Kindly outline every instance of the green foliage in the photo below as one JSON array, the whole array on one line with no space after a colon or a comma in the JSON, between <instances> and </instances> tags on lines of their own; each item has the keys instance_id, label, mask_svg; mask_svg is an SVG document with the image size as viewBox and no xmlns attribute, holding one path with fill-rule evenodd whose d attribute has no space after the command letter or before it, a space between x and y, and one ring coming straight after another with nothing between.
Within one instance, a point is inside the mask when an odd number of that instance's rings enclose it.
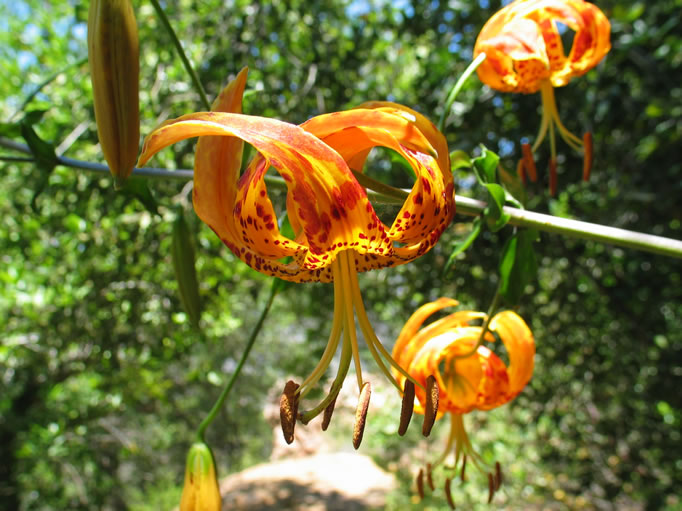
<instances>
[{"instance_id":1,"label":"green foliage","mask_svg":"<svg viewBox=\"0 0 682 511\"><path fill-rule=\"evenodd\" d=\"M513 173L523 137L534 136L539 122L538 97L494 93L473 79L464 86L447 119L458 193L489 201L485 222L460 216L433 251L412 264L362 275L361 286L370 317L388 348L411 311L426 301L449 295L468 307L484 311L497 288L500 260L504 293L531 326L537 341L536 371L532 382L512 404L488 414L472 414L472 439L488 459L501 459L511 482L499 502L512 508L675 509L679 502L682 318L681 272L678 260L547 235L536 242L532 231L512 231L501 208L515 199L529 209L681 239L682 235L682 164L678 156L682 140L682 43L679 0L627 3L605 0L598 3L611 19L613 48L603 65L556 91L558 107L568 129L594 131L595 161L591 183L578 183L580 157L559 145L559 196L547 198L546 146L537 153L540 181L522 192ZM203 305L201 334L192 328L179 296L171 262L174 209L185 200L184 182L132 178L122 193L114 193L110 175L55 166L55 154L100 163L87 68L84 64L86 6L77 2L0 2L1 136L30 144L36 155L36 162L2 161L0 168L0 327L0 507L13 510L74 509L163 509L177 504L186 451L198 425L234 369L268 292L266 279L239 262L206 226L188 214L188 229L196 235L196 272ZM232 2L173 0L163 5L211 98L246 64L250 69L244 112L300 123L311 116L381 99L396 100L437 119L450 88L467 65L477 31L502 2L328 2ZM286 285L229 400L206 434L223 475L269 457L272 432L262 413L270 388L288 376L307 374L322 352L333 306L329 285ZM201 109L200 101L150 3L136 4L141 46L141 131L145 134L163 120ZM414 423L405 441L392 432L390 411L370 418L364 446L385 466L398 471L402 487L388 507L408 509L412 476L404 458L418 462L441 449L438 423L428 444L418 438ZM192 141L160 153L153 164L172 169L192 167ZM398 163L382 167L383 155L375 170L381 181L393 184L407 178ZM455 496L475 507L481 500L475 484ZM426 503L430 508L446 508L435 496Z\"/></svg>"}]
</instances>

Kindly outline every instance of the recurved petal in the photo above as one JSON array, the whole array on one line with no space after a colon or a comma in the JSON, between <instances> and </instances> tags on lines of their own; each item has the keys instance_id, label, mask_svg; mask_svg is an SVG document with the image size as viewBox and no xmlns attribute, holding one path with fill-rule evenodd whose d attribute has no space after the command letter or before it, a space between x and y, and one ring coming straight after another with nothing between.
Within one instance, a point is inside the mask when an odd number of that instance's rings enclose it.
<instances>
[{"instance_id":1,"label":"recurved petal","mask_svg":"<svg viewBox=\"0 0 682 511\"><path fill-rule=\"evenodd\" d=\"M243 149L243 141L237 137L216 136L200 138L197 144L194 169L193 202L196 214L223 239L236 240L237 234L232 217L236 195L236 182L240 171ZM244 67L234 80L229 83L214 102L212 106L213 111L242 113L242 99L249 68Z\"/></svg>"},{"instance_id":2,"label":"recurved petal","mask_svg":"<svg viewBox=\"0 0 682 511\"><path fill-rule=\"evenodd\" d=\"M422 255L433 246L452 219L455 210L453 177L449 169L449 157L445 139L430 121L413 110L393 104L380 103L378 108L361 108L319 116L304 123L302 127L316 135L333 148L356 169L363 162L372 147L379 146L390 148L402 155L413 168L416 179L411 191L387 233L390 240L401 245L390 252L378 253L373 267L384 267L403 263Z\"/></svg>"},{"instance_id":3,"label":"recurved petal","mask_svg":"<svg viewBox=\"0 0 682 511\"><path fill-rule=\"evenodd\" d=\"M403 326L393 348L392 355L395 360L402 366L402 361L407 359L408 352L407 349L408 345L413 343L414 338L426 319L443 308L456 306L459 302L453 299L442 297L434 301L423 305L415 311Z\"/></svg>"},{"instance_id":4,"label":"recurved petal","mask_svg":"<svg viewBox=\"0 0 682 511\"><path fill-rule=\"evenodd\" d=\"M522 318L512 311L503 311L492 318L489 326L490 330L496 332L504 344L509 357L509 364L508 371L510 384L509 388L511 395L510 399L517 395L529 381L532 376L534 365L535 344L532 333Z\"/></svg>"}]
</instances>

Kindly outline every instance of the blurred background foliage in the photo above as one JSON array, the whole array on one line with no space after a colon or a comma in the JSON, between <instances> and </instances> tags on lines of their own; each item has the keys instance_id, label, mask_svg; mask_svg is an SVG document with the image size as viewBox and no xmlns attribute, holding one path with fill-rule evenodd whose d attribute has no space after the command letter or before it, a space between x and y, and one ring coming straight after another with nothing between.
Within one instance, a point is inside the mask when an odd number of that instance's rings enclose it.
<instances>
[{"instance_id":1,"label":"blurred background foliage","mask_svg":"<svg viewBox=\"0 0 682 511\"><path fill-rule=\"evenodd\" d=\"M266 279L239 262L193 214L188 216L197 247L197 265L204 308L201 333L191 328L181 306L170 260L170 235L175 206L187 204L184 181L139 180L136 185L146 196L114 192L109 176L63 167L51 169L31 163L1 162L0 167L0 507L9 510L170 510L178 501L185 453L196 427L231 374L269 291ZM544 234L536 245L540 277L528 288L517 310L534 330L538 348L535 377L520 397L504 408L468 417L475 444L504 463L508 484L495 501L512 509L680 509L682 377L682 298L679 260ZM381 99L399 101L437 119L448 91L470 60L477 31L501 4L494 0L264 2L200 0L167 0L163 5L211 97L244 65L250 68L245 112L299 123L314 115ZM682 0L598 2L612 23L612 50L601 66L556 92L559 109L569 130L594 132L595 162L591 183L579 182L581 159L560 144L559 196L547 198L547 144L537 154L542 182L527 188L529 209L682 239ZM87 4L76 2L0 1L0 112L3 122L16 121L30 111L45 111L33 128L61 154L87 161L99 161L87 65L72 65L86 55ZM331 319L331 295L328 285L296 285L280 294L226 408L207 432L223 475L268 458L272 445L271 427L261 411L285 377L306 375L323 350ZM361 275L361 287L377 331L389 348L408 315L424 301L451 295L470 308L485 310L495 291L500 250L513 228L481 235L446 276L441 272L452 245L470 229L470 218L457 216L451 229L428 255L410 265ZM535 135L539 122L539 97L497 94L472 78L455 103L446 132L451 148L475 154L481 142L501 155L504 168L514 170L521 142ZM201 109L199 98L148 1L135 2L141 42L141 107L143 135L165 119ZM406 441L394 434L400 402L391 394L385 411L371 417L364 447L381 465L397 471L404 485L388 502L393 510L411 507L411 477L426 445L414 427ZM193 142L184 142L154 158L154 166L191 169ZM456 491L456 499L473 507L487 486L482 482ZM468 171L457 171L458 192L484 198ZM48 76L71 65L26 105L21 103ZM371 171L389 181L395 169L383 159ZM431 498L417 507L444 508L444 500ZM433 455L442 446L432 438Z\"/></svg>"}]
</instances>

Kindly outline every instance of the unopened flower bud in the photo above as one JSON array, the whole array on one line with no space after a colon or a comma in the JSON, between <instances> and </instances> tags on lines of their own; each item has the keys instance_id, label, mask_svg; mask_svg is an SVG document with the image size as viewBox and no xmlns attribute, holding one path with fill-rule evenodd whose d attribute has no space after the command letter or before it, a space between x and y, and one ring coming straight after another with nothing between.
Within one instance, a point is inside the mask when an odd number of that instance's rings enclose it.
<instances>
[{"instance_id":1,"label":"unopened flower bud","mask_svg":"<svg viewBox=\"0 0 682 511\"><path fill-rule=\"evenodd\" d=\"M221 511L221 499L212 452L206 444L200 442L192 445L189 451L187 459L184 485L181 498L180 511Z\"/></svg>"},{"instance_id":2,"label":"unopened flower bud","mask_svg":"<svg viewBox=\"0 0 682 511\"><path fill-rule=\"evenodd\" d=\"M88 54L93 92L94 107L98 136L103 154L116 181L116 186L120 187L132 172L137 158L139 143L139 50L137 27L132 5L129 0L92 0L90 7L88 21Z\"/></svg>"}]
</instances>

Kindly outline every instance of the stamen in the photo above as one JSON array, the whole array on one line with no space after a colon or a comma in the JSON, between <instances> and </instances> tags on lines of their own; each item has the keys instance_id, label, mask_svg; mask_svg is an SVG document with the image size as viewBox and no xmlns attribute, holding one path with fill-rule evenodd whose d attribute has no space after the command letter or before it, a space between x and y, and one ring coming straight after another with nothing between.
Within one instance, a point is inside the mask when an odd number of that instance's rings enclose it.
<instances>
[{"instance_id":1,"label":"stamen","mask_svg":"<svg viewBox=\"0 0 682 511\"><path fill-rule=\"evenodd\" d=\"M416 479L417 489L420 499L424 499L424 484L423 480L424 476L424 471L420 468L419 472Z\"/></svg>"},{"instance_id":2,"label":"stamen","mask_svg":"<svg viewBox=\"0 0 682 511\"><path fill-rule=\"evenodd\" d=\"M405 380L401 411L398 433L402 437L406 432L413 414L415 393L415 385L409 380Z\"/></svg>"},{"instance_id":3,"label":"stamen","mask_svg":"<svg viewBox=\"0 0 682 511\"><path fill-rule=\"evenodd\" d=\"M592 136L590 132L586 132L583 136L583 149L584 153L583 166L583 181L588 181L590 177L593 160L593 149Z\"/></svg>"},{"instance_id":4,"label":"stamen","mask_svg":"<svg viewBox=\"0 0 682 511\"><path fill-rule=\"evenodd\" d=\"M493 477L492 473L488 473L489 493L488 500L488 504L490 504L494 495L495 491Z\"/></svg>"},{"instance_id":5,"label":"stamen","mask_svg":"<svg viewBox=\"0 0 682 511\"><path fill-rule=\"evenodd\" d=\"M553 198L556 194L557 190L557 163L556 158L552 157L549 161L549 171L550 169L549 184L550 194Z\"/></svg>"},{"instance_id":6,"label":"stamen","mask_svg":"<svg viewBox=\"0 0 682 511\"><path fill-rule=\"evenodd\" d=\"M365 382L360 393L359 400L356 410L355 421L353 435L353 445L356 450L359 448L363 437L371 393L371 386L370 382Z\"/></svg>"},{"instance_id":7,"label":"stamen","mask_svg":"<svg viewBox=\"0 0 682 511\"><path fill-rule=\"evenodd\" d=\"M295 425L298 413L298 397L296 394L299 385L290 379L286 384L282 395L280 399L280 415L281 425L285 441L289 444L293 443Z\"/></svg>"},{"instance_id":8,"label":"stamen","mask_svg":"<svg viewBox=\"0 0 682 511\"><path fill-rule=\"evenodd\" d=\"M501 466L499 462L495 462L495 490L498 491L502 483L502 475Z\"/></svg>"},{"instance_id":9,"label":"stamen","mask_svg":"<svg viewBox=\"0 0 682 511\"><path fill-rule=\"evenodd\" d=\"M339 254L338 259L340 263L341 273L341 283L343 286L343 291L345 314L345 319L346 323L344 329L344 333L350 335L350 341L355 368L358 385L358 388L361 392L363 384L362 372L357 339L354 313L352 289L351 287L352 275L348 262L347 251Z\"/></svg>"},{"instance_id":10,"label":"stamen","mask_svg":"<svg viewBox=\"0 0 682 511\"><path fill-rule=\"evenodd\" d=\"M339 394L337 394L325 409L321 426L322 431L326 431L330 423L335 406L336 400Z\"/></svg>"},{"instance_id":11,"label":"stamen","mask_svg":"<svg viewBox=\"0 0 682 511\"><path fill-rule=\"evenodd\" d=\"M427 468L426 473L427 483L432 492L433 491L436 490L435 489L432 476L432 467L431 463L427 463L426 470Z\"/></svg>"},{"instance_id":12,"label":"stamen","mask_svg":"<svg viewBox=\"0 0 682 511\"><path fill-rule=\"evenodd\" d=\"M444 489L447 501L450 508L454 510L456 507L452 496L451 489L451 479L446 477L445 482Z\"/></svg>"},{"instance_id":13,"label":"stamen","mask_svg":"<svg viewBox=\"0 0 682 511\"><path fill-rule=\"evenodd\" d=\"M463 456L463 460L461 472L460 477L461 475L461 480L463 483L466 482L465 472L467 460L467 456L465 453Z\"/></svg>"},{"instance_id":14,"label":"stamen","mask_svg":"<svg viewBox=\"0 0 682 511\"><path fill-rule=\"evenodd\" d=\"M434 424L437 415L439 398L439 389L435 377L431 374L426 381L426 402L422 432L423 436L428 437Z\"/></svg>"},{"instance_id":15,"label":"stamen","mask_svg":"<svg viewBox=\"0 0 682 511\"><path fill-rule=\"evenodd\" d=\"M530 144L525 143L521 145L522 149L522 158L524 171L528 173L529 179L533 182L537 182L537 172L532 150Z\"/></svg>"},{"instance_id":16,"label":"stamen","mask_svg":"<svg viewBox=\"0 0 682 511\"><path fill-rule=\"evenodd\" d=\"M517 174L523 185L524 184L525 185L527 181L526 177L525 168L524 164L523 159L520 159L517 164Z\"/></svg>"}]
</instances>

